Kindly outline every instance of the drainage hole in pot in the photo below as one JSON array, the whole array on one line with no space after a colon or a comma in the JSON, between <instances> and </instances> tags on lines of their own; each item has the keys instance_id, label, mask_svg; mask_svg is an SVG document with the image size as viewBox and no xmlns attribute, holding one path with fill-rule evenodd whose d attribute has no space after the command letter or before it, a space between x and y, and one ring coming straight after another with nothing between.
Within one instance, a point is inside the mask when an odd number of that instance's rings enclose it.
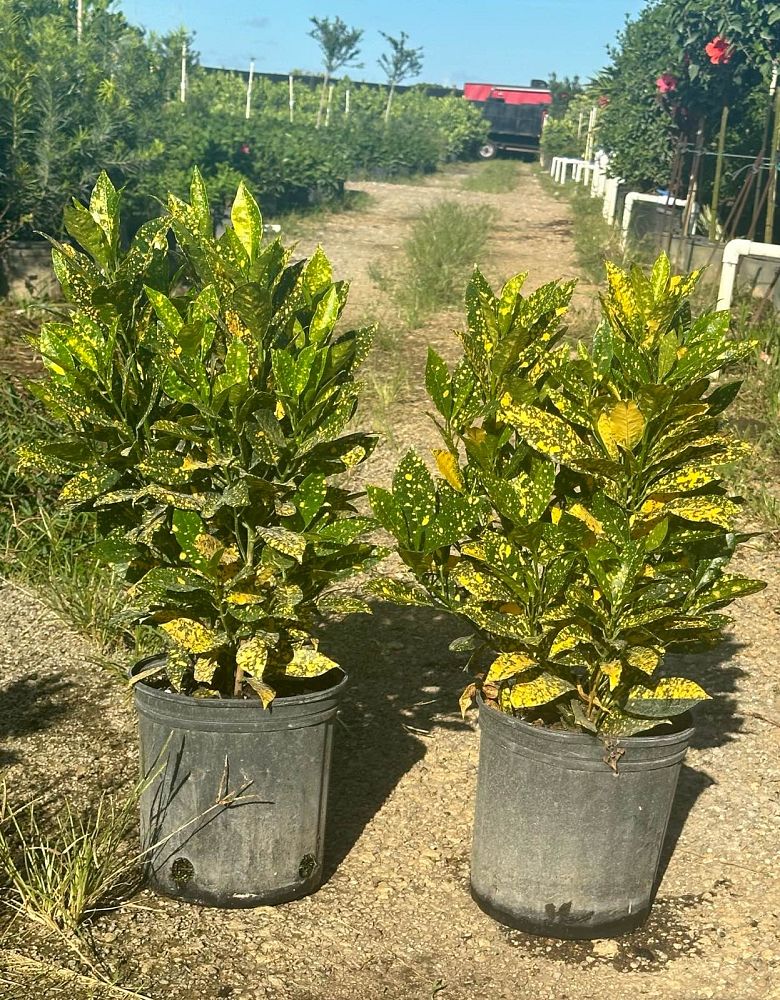
<instances>
[{"instance_id":1,"label":"drainage hole in pot","mask_svg":"<svg viewBox=\"0 0 780 1000\"><path fill-rule=\"evenodd\" d=\"M191 862L186 858L180 857L175 860L171 867L171 877L177 885L182 886L191 880L195 874L195 870Z\"/></svg>"},{"instance_id":2,"label":"drainage hole in pot","mask_svg":"<svg viewBox=\"0 0 780 1000\"><path fill-rule=\"evenodd\" d=\"M298 873L300 878L304 880L309 878L313 873L317 865L315 857L311 854L306 854L302 859L299 865Z\"/></svg>"}]
</instances>

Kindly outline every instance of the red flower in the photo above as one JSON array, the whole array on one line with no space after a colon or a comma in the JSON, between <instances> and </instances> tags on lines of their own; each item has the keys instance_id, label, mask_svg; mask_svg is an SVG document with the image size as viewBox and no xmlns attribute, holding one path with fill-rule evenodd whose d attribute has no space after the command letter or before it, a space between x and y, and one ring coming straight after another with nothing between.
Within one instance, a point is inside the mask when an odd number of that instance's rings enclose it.
<instances>
[{"instance_id":1,"label":"red flower","mask_svg":"<svg viewBox=\"0 0 780 1000\"><path fill-rule=\"evenodd\" d=\"M608 106L610 102L609 96L605 95L600 95L597 101L599 107L604 108Z\"/></svg>"},{"instance_id":2,"label":"red flower","mask_svg":"<svg viewBox=\"0 0 780 1000\"><path fill-rule=\"evenodd\" d=\"M718 35L710 42L705 47L705 51L713 65L730 63L733 53L733 47L729 41L723 37Z\"/></svg>"},{"instance_id":3,"label":"red flower","mask_svg":"<svg viewBox=\"0 0 780 1000\"><path fill-rule=\"evenodd\" d=\"M657 88L662 95L676 91L678 82L678 78L671 73L665 72L655 80Z\"/></svg>"},{"instance_id":4,"label":"red flower","mask_svg":"<svg viewBox=\"0 0 780 1000\"><path fill-rule=\"evenodd\" d=\"M244 143L240 148L240 152L245 155L250 153L250 148L248 144Z\"/></svg>"}]
</instances>

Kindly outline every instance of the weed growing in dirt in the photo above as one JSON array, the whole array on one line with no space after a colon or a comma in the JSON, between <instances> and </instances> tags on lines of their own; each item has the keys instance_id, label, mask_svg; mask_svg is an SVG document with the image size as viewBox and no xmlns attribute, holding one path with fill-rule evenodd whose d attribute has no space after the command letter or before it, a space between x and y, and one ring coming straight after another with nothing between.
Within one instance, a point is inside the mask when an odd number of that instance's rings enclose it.
<instances>
[{"instance_id":1,"label":"weed growing in dirt","mask_svg":"<svg viewBox=\"0 0 780 1000\"><path fill-rule=\"evenodd\" d=\"M400 268L389 276L374 270L371 275L380 288L390 294L404 325L413 328L419 327L431 313L457 305L464 285L475 262L482 256L495 216L494 210L488 206L463 204L450 200L443 200L421 213L412 225L410 234L403 246L403 255Z\"/></svg>"},{"instance_id":2,"label":"weed growing in dirt","mask_svg":"<svg viewBox=\"0 0 780 1000\"><path fill-rule=\"evenodd\" d=\"M462 186L465 190L486 193L510 193L517 188L520 178L520 166L516 161L508 160L493 160L483 165L479 165L478 169L463 181Z\"/></svg>"},{"instance_id":3,"label":"weed growing in dirt","mask_svg":"<svg viewBox=\"0 0 780 1000\"><path fill-rule=\"evenodd\" d=\"M18 913L54 932L76 933L86 918L105 908L112 908L129 896L138 884L140 873L139 858L128 847L129 833L135 828L140 785L121 801L104 793L95 807L78 813L67 800L55 815L43 820L39 803L34 802L14 811L8 803L7 790L4 783L0 788L0 878L10 889L3 901Z\"/></svg>"}]
</instances>

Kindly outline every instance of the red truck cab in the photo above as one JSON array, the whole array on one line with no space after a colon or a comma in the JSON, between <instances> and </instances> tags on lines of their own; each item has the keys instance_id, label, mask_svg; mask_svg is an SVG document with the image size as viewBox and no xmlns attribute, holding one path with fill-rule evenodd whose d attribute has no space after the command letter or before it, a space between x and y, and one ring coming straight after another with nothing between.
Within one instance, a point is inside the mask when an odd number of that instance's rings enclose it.
<instances>
[{"instance_id":1,"label":"red truck cab","mask_svg":"<svg viewBox=\"0 0 780 1000\"><path fill-rule=\"evenodd\" d=\"M489 139L479 148L479 156L484 159L492 159L500 149L537 155L544 121L552 103L552 93L543 81L534 80L530 86L505 85L485 83L465 83L464 88L464 98L481 106L484 115L490 123Z\"/></svg>"}]
</instances>

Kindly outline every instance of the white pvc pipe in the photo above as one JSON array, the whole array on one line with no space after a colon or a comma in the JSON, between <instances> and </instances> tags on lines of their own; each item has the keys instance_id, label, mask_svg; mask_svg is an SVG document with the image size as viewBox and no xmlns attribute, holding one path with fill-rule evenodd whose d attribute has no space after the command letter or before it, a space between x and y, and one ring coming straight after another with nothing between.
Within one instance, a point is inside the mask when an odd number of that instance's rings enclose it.
<instances>
[{"instance_id":1,"label":"white pvc pipe","mask_svg":"<svg viewBox=\"0 0 780 1000\"><path fill-rule=\"evenodd\" d=\"M738 267L742 257L766 257L780 261L780 245L775 244L754 242L744 239L734 239L727 243L723 252L721 273L717 305L717 310L728 310L731 306Z\"/></svg>"},{"instance_id":2,"label":"white pvc pipe","mask_svg":"<svg viewBox=\"0 0 780 1000\"><path fill-rule=\"evenodd\" d=\"M626 196L622 220L622 231L621 238L623 246L627 244L630 228L631 218L635 204L640 203L647 203L664 204L671 207L685 207L686 199L671 199L664 195L657 195L643 194L636 192L629 192ZM694 212L691 218L696 218L697 206L694 206Z\"/></svg>"},{"instance_id":3,"label":"white pvc pipe","mask_svg":"<svg viewBox=\"0 0 780 1000\"><path fill-rule=\"evenodd\" d=\"M621 183L621 179L607 177L604 184L604 197L603 216L610 225L614 223L617 209L618 190Z\"/></svg>"}]
</instances>

